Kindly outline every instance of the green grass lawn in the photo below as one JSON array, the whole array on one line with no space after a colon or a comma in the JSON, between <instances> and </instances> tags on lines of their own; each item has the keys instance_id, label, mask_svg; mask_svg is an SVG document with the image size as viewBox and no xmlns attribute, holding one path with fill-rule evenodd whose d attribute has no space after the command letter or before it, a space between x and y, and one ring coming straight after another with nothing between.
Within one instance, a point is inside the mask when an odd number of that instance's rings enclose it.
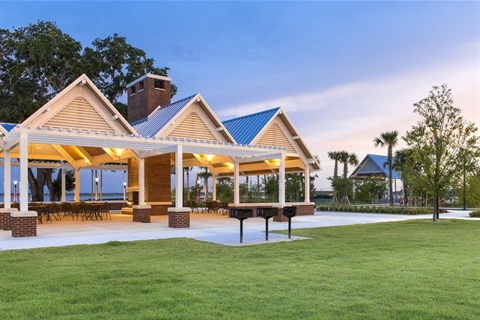
<instances>
[{"instance_id":1,"label":"green grass lawn","mask_svg":"<svg viewBox=\"0 0 480 320\"><path fill-rule=\"evenodd\" d=\"M480 221L441 220L435 223L428 221L413 221L338 227L294 230L295 235L309 237L313 240L297 241L240 247L229 247L185 239L146 241L0 252L0 319L208 319L212 318L225 319L480 319Z\"/></svg>"}]
</instances>

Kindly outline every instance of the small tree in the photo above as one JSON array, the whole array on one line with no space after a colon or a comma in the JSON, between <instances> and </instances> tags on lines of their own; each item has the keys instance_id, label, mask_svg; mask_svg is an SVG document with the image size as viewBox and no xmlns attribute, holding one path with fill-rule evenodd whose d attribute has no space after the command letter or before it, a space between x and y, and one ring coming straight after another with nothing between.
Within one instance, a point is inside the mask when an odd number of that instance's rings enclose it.
<instances>
[{"instance_id":1,"label":"small tree","mask_svg":"<svg viewBox=\"0 0 480 320\"><path fill-rule=\"evenodd\" d=\"M454 180L462 169L462 164L458 160L461 149L471 150L474 155L479 155L477 128L473 123L465 121L461 115L461 110L453 106L452 91L445 85L433 87L428 97L414 104L414 112L423 117L403 138L412 149L414 158L422 167L423 182L430 188L434 196L433 203L433 221L439 217L439 197L441 193L453 184Z\"/></svg>"},{"instance_id":2,"label":"small tree","mask_svg":"<svg viewBox=\"0 0 480 320\"><path fill-rule=\"evenodd\" d=\"M233 201L233 199L234 193L232 180L229 178L223 178L218 180L216 189L217 195L217 199L221 202L229 202Z\"/></svg>"},{"instance_id":3,"label":"small tree","mask_svg":"<svg viewBox=\"0 0 480 320\"><path fill-rule=\"evenodd\" d=\"M385 193L386 189L386 181L382 178L370 178L365 180L360 184L356 190L356 198L364 202L371 202L373 205L375 200Z\"/></svg>"}]
</instances>

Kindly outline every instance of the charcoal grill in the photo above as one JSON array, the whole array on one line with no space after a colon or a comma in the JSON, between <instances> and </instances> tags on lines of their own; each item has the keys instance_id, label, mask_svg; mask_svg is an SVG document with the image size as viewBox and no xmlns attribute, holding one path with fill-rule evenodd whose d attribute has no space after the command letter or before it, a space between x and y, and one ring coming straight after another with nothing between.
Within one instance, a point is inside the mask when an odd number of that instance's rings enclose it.
<instances>
[{"instance_id":1,"label":"charcoal grill","mask_svg":"<svg viewBox=\"0 0 480 320\"><path fill-rule=\"evenodd\" d=\"M260 207L258 208L257 209L257 216L261 217L265 219L265 240L268 241L268 221L271 217L276 216L278 216L278 208L270 207Z\"/></svg>"},{"instance_id":2,"label":"charcoal grill","mask_svg":"<svg viewBox=\"0 0 480 320\"><path fill-rule=\"evenodd\" d=\"M288 218L288 237L290 240L291 236L291 218L295 216L296 216L296 211L297 207L293 206L289 206L287 207L283 207L283 211L282 214Z\"/></svg>"}]
</instances>

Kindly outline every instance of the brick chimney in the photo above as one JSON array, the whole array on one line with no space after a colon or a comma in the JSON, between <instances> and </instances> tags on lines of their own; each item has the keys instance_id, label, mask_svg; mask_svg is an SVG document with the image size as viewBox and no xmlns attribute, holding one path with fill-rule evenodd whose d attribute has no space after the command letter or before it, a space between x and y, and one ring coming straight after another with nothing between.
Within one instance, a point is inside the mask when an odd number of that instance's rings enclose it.
<instances>
[{"instance_id":1,"label":"brick chimney","mask_svg":"<svg viewBox=\"0 0 480 320\"><path fill-rule=\"evenodd\" d=\"M170 96L170 92L171 78L150 74L146 74L127 85L128 103L128 122L131 123L145 118L159 106L164 106L170 104L171 101Z\"/></svg>"}]
</instances>

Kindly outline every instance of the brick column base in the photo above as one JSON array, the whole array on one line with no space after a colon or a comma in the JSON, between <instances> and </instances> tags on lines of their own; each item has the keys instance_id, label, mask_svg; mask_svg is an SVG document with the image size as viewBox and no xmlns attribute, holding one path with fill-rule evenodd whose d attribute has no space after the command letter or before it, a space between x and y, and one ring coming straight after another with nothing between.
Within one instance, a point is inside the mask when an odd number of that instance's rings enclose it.
<instances>
[{"instance_id":1,"label":"brick column base","mask_svg":"<svg viewBox=\"0 0 480 320\"><path fill-rule=\"evenodd\" d=\"M287 217L283 215L283 210L282 208L278 208L278 215L273 217L273 221L278 222L288 222L288 218Z\"/></svg>"},{"instance_id":2,"label":"brick column base","mask_svg":"<svg viewBox=\"0 0 480 320\"><path fill-rule=\"evenodd\" d=\"M153 203L148 202L146 203L152 207L151 211L151 215L153 216L160 215L168 215L168 208L172 206L172 202L161 202L163 203L155 202L151 202Z\"/></svg>"},{"instance_id":3,"label":"brick column base","mask_svg":"<svg viewBox=\"0 0 480 320\"><path fill-rule=\"evenodd\" d=\"M7 208L0 208L0 229L7 230L11 230L11 212L16 212L19 210L15 208L5 209Z\"/></svg>"},{"instance_id":4,"label":"brick column base","mask_svg":"<svg viewBox=\"0 0 480 320\"><path fill-rule=\"evenodd\" d=\"M315 204L313 203L311 204L304 204L306 205L300 204L295 204L296 208L297 206L296 214L297 216L306 215L314 215L315 209Z\"/></svg>"},{"instance_id":5,"label":"brick column base","mask_svg":"<svg viewBox=\"0 0 480 320\"><path fill-rule=\"evenodd\" d=\"M169 217L169 221L168 226L172 228L190 228L190 208L170 208L168 209Z\"/></svg>"},{"instance_id":6,"label":"brick column base","mask_svg":"<svg viewBox=\"0 0 480 320\"><path fill-rule=\"evenodd\" d=\"M151 206L147 205L134 205L133 208L133 222L151 223L150 222L150 216Z\"/></svg>"},{"instance_id":7,"label":"brick column base","mask_svg":"<svg viewBox=\"0 0 480 320\"><path fill-rule=\"evenodd\" d=\"M13 237L26 237L37 236L37 224L36 222L37 218L37 212L33 211L21 212L17 212L13 211L15 212L11 212L11 228Z\"/></svg>"}]
</instances>

